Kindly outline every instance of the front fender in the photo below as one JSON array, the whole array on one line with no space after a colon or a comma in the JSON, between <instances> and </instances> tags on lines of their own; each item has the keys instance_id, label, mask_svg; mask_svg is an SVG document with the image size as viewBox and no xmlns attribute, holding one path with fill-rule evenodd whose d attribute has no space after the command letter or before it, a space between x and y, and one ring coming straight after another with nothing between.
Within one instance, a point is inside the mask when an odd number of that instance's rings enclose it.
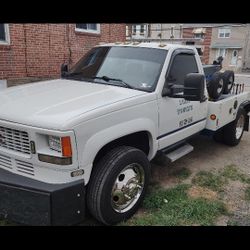
<instances>
[{"instance_id":1,"label":"front fender","mask_svg":"<svg viewBox=\"0 0 250 250\"><path fill-rule=\"evenodd\" d=\"M157 150L157 141L156 139L157 129L154 122L149 119L145 118L140 118L121 123L104 129L92 135L86 142L82 155L80 155L80 164L84 169L84 179L86 184L88 183L92 169L93 162L96 156L100 149L109 143L124 136L137 132L144 131L148 132L149 136L149 143L150 149L148 157L150 161L155 154Z\"/></svg>"}]
</instances>

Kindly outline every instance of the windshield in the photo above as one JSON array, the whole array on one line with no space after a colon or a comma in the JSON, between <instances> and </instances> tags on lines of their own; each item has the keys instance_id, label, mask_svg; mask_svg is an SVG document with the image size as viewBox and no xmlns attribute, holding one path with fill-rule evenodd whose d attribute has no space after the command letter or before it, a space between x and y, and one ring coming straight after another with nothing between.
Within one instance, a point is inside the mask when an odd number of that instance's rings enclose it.
<instances>
[{"instance_id":1,"label":"windshield","mask_svg":"<svg viewBox=\"0 0 250 250\"><path fill-rule=\"evenodd\" d=\"M80 80L84 80L99 83L131 88L146 91L152 91L154 90L160 74L167 52L166 50L151 48L127 47L96 47L91 50L73 67L65 77Z\"/></svg>"}]
</instances>

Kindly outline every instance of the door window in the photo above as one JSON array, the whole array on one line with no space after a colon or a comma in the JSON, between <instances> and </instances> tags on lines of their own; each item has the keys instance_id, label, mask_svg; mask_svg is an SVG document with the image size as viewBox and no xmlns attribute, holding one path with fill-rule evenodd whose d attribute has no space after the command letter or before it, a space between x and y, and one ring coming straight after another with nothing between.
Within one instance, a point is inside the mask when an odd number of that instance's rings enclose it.
<instances>
[{"instance_id":1,"label":"door window","mask_svg":"<svg viewBox=\"0 0 250 250\"><path fill-rule=\"evenodd\" d=\"M190 54L177 54L173 60L167 79L167 82L172 85L172 84L177 85L184 85L184 80L187 74L192 73L197 73L199 72L195 58L195 56Z\"/></svg>"}]
</instances>

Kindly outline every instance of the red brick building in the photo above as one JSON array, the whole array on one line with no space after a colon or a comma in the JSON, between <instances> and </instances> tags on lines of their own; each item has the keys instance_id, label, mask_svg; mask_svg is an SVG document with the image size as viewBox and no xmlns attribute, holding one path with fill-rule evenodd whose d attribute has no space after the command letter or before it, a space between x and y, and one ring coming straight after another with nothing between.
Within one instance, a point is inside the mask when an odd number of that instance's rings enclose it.
<instances>
[{"instance_id":1,"label":"red brick building","mask_svg":"<svg viewBox=\"0 0 250 250\"><path fill-rule=\"evenodd\" d=\"M101 42L106 42L125 41L126 37L126 28L125 24L68 24L0 24L0 79L16 79L33 77L40 78L58 77L60 73L60 65L65 62L69 63L69 65L73 65L75 63L92 47Z\"/></svg>"},{"instance_id":2,"label":"red brick building","mask_svg":"<svg viewBox=\"0 0 250 250\"><path fill-rule=\"evenodd\" d=\"M185 25L183 28L183 38L200 38L201 40L199 43L198 47L202 50L203 54L201 57L202 63L207 64L209 63L209 58L211 42L212 34L212 27L210 26L211 27L204 25L190 25L192 27L187 27L188 25Z\"/></svg>"}]
</instances>

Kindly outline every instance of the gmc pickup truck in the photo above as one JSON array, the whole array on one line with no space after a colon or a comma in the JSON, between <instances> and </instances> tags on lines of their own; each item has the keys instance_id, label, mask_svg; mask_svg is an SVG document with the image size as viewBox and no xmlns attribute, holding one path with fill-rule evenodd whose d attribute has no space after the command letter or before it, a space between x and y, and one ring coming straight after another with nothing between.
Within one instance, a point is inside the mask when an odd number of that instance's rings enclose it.
<instances>
[{"instance_id":1,"label":"gmc pickup truck","mask_svg":"<svg viewBox=\"0 0 250 250\"><path fill-rule=\"evenodd\" d=\"M87 210L98 220L108 226L126 220L136 212L145 196L150 176L150 161L155 157L160 155L172 162L192 151L193 147L187 142L191 137L201 133L212 136L218 141L234 147L240 142L244 130L248 130L250 105L250 93L241 90L222 94L226 84L233 84L218 74L209 86L216 92L217 99L211 98L208 93L203 67L196 49L190 46L156 43L118 43L95 46L74 66L69 70L66 64L62 68L62 79L46 81L8 88L0 92L0 215L10 220L29 225L72 225L83 221Z\"/></svg>"}]
</instances>

